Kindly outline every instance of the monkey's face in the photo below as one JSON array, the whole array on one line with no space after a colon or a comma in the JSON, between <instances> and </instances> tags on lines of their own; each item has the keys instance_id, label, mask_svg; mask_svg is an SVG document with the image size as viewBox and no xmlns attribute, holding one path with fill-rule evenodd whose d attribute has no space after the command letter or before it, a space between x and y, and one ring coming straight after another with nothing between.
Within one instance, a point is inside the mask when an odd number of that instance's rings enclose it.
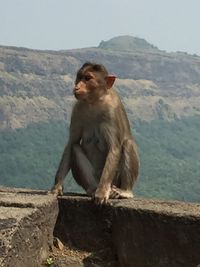
<instances>
[{"instance_id":1,"label":"monkey's face","mask_svg":"<svg viewBox=\"0 0 200 267\"><path fill-rule=\"evenodd\" d=\"M97 73L90 71L86 71L88 70L81 72L80 71L77 75L75 83L74 92L74 96L75 96L77 100L83 100L90 103L91 102L97 101L106 91L106 85L105 78L104 80L102 76Z\"/></svg>"}]
</instances>

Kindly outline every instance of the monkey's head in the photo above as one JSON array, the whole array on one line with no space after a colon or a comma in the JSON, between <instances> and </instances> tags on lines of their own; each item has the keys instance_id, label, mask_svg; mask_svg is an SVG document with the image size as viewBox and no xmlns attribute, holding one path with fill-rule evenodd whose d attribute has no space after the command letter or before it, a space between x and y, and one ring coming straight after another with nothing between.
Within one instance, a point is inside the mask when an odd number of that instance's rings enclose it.
<instances>
[{"instance_id":1,"label":"monkey's head","mask_svg":"<svg viewBox=\"0 0 200 267\"><path fill-rule=\"evenodd\" d=\"M116 77L117 76L111 75L109 75L106 69L103 65L87 62L78 70L75 82L74 93L75 97L79 100L81 100L85 101L89 103L92 103L99 100L101 97L108 93L108 91L113 85L115 81Z\"/></svg>"}]
</instances>

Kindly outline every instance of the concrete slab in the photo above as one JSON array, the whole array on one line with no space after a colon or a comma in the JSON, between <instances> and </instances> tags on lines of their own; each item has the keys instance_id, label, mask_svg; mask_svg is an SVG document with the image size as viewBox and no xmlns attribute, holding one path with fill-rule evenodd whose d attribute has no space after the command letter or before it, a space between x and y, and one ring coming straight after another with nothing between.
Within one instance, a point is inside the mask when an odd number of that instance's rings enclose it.
<instances>
[{"instance_id":1,"label":"concrete slab","mask_svg":"<svg viewBox=\"0 0 200 267\"><path fill-rule=\"evenodd\" d=\"M41 267L41 261L49 256L49 248L52 244L53 232L64 243L64 249L51 254L54 258L55 264L65 267L69 266L102 267L133 267L196 267L200 265L200 204L170 201L163 201L147 199L112 200L106 205L98 206L88 197L74 194L58 197L59 207L59 215L57 219L58 209L57 199L43 191L36 191L24 189L18 189L0 188L0 267Z\"/></svg>"},{"instance_id":2,"label":"concrete slab","mask_svg":"<svg viewBox=\"0 0 200 267\"><path fill-rule=\"evenodd\" d=\"M106 251L106 261L99 265L105 267L107 262L114 264L108 266L133 267L195 267L200 266L200 204L174 201L165 201L146 199L116 200L110 200L108 204L100 207L95 205L90 198L79 196L64 196L59 199L60 211L55 229L55 233L62 241L72 245L76 248L99 253L99 251ZM86 266L92 266L88 256L85 260ZM112 257L108 258L108 249L112 250ZM116 255L117 261L113 263ZM98 257L105 260L105 257Z\"/></svg>"},{"instance_id":3,"label":"concrete slab","mask_svg":"<svg viewBox=\"0 0 200 267\"><path fill-rule=\"evenodd\" d=\"M0 267L37 267L41 266L41 262L49 256L49 249L53 243L53 231L56 221L58 213L58 206L57 199L51 195L46 195L46 192L42 191L26 190L22 189L2 188L1 186L0 191Z\"/></svg>"},{"instance_id":4,"label":"concrete slab","mask_svg":"<svg viewBox=\"0 0 200 267\"><path fill-rule=\"evenodd\" d=\"M123 210L128 209L134 209L138 211L139 212L140 210L144 212L163 214L175 217L193 217L197 220L198 219L200 219L200 203L194 203L175 201L166 201L147 199L138 198L134 198L134 199L114 200L110 201L109 204L111 206L118 209L122 208Z\"/></svg>"}]
</instances>

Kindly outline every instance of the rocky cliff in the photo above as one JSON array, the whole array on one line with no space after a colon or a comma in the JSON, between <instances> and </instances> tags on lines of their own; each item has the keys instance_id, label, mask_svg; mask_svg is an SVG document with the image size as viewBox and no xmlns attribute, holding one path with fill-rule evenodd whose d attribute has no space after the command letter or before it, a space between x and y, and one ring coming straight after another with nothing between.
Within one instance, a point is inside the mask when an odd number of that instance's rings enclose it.
<instances>
[{"instance_id":1,"label":"rocky cliff","mask_svg":"<svg viewBox=\"0 0 200 267\"><path fill-rule=\"evenodd\" d=\"M33 122L53 120L69 120L73 101L72 90L75 73L82 63L86 61L93 61L101 63L105 65L111 73L115 73L118 77L116 84L116 88L119 92L125 104L131 120L138 118L145 121L150 121L157 118L162 118L167 120L200 114L200 57L179 52L175 53L167 53L158 49L144 40L132 37L123 36L114 38L107 42L101 42L99 47L87 48L75 50L59 51L43 51L12 47L0 46L0 129L12 129L24 127Z\"/></svg>"}]
</instances>

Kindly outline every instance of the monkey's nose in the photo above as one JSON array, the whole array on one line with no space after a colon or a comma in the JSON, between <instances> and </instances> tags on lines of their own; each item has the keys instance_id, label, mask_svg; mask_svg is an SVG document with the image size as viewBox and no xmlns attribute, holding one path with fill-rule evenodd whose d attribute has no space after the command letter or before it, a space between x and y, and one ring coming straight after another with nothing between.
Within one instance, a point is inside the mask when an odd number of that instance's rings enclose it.
<instances>
[{"instance_id":1,"label":"monkey's nose","mask_svg":"<svg viewBox=\"0 0 200 267\"><path fill-rule=\"evenodd\" d=\"M74 88L74 91L78 91L80 89L78 85L77 84Z\"/></svg>"}]
</instances>

